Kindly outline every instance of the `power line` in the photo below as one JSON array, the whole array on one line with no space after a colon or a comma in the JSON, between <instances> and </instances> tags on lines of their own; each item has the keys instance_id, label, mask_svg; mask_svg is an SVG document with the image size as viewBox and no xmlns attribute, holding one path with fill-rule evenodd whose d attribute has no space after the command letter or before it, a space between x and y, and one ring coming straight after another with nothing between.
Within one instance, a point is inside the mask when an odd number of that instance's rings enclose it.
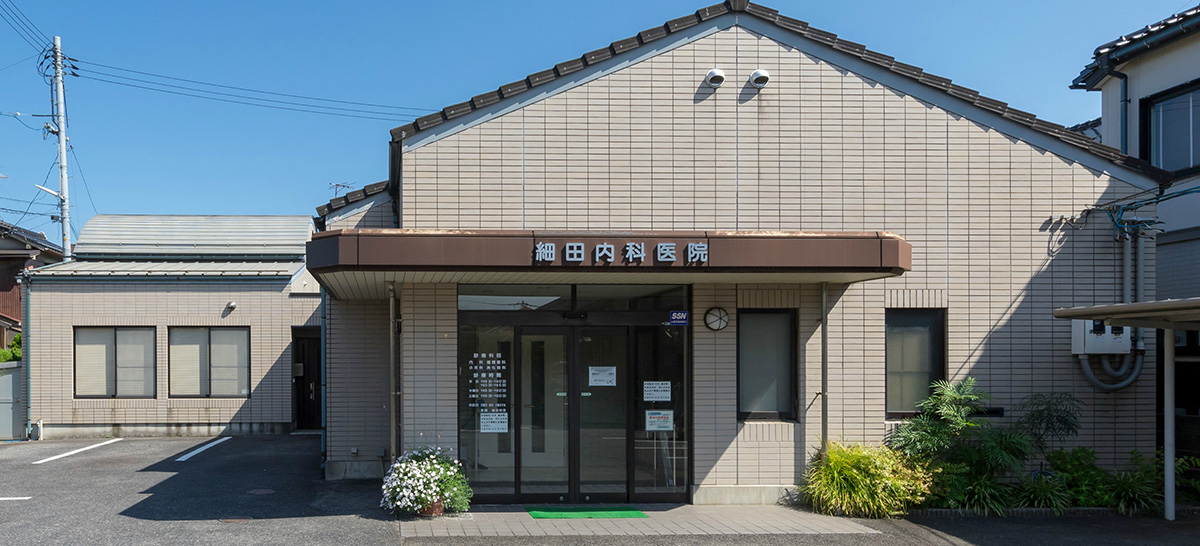
<instances>
[{"instance_id":1,"label":"power line","mask_svg":"<svg viewBox=\"0 0 1200 546\"><path fill-rule=\"evenodd\" d=\"M271 105L194 94L116 81L108 80L91 76L81 75L77 77L113 84L171 94L231 103L275 109L335 116L386 121L398 121L399 117L381 117L339 113Z\"/></svg>"},{"instance_id":2,"label":"power line","mask_svg":"<svg viewBox=\"0 0 1200 546\"><path fill-rule=\"evenodd\" d=\"M33 212L27 211L23 211L19 209L13 209L4 207L0 207L0 212L6 212L16 214L23 214L22 219L25 215L42 216L52 216L54 213Z\"/></svg>"},{"instance_id":3,"label":"power line","mask_svg":"<svg viewBox=\"0 0 1200 546\"><path fill-rule=\"evenodd\" d=\"M0 3L8 4L11 9L16 11L19 16L19 20L23 20L26 25L34 30L37 36L40 36L43 42L51 42L50 38L37 27L23 12L15 3L10 0L0 0Z\"/></svg>"},{"instance_id":4,"label":"power line","mask_svg":"<svg viewBox=\"0 0 1200 546\"><path fill-rule=\"evenodd\" d=\"M238 94L207 90L190 87L158 82L94 70L80 69L85 71L109 77L138 82L152 85L203 93L232 97L249 100L291 105L314 108L388 116L397 116L402 114L397 113L329 106L248 96Z\"/></svg>"},{"instance_id":5,"label":"power line","mask_svg":"<svg viewBox=\"0 0 1200 546\"><path fill-rule=\"evenodd\" d=\"M28 203L28 201L20 199L13 198L0 196L0 200L15 202L19 203L24 204ZM58 206L52 203L36 203L37 205L42 206Z\"/></svg>"},{"instance_id":6,"label":"power line","mask_svg":"<svg viewBox=\"0 0 1200 546\"><path fill-rule=\"evenodd\" d=\"M33 199L29 201L29 203L22 215L16 222L12 222L13 225L17 225L28 215L31 208L43 194L41 190L38 190ZM55 160L51 165L46 175L43 185L48 184L48 179L55 166L57 165L57 154L56 152Z\"/></svg>"},{"instance_id":7,"label":"power line","mask_svg":"<svg viewBox=\"0 0 1200 546\"><path fill-rule=\"evenodd\" d=\"M90 190L76 154L74 151L73 146L69 146L68 149L74 159L76 164L75 167L79 172L81 180L83 184L94 214L99 214L91 194Z\"/></svg>"},{"instance_id":8,"label":"power line","mask_svg":"<svg viewBox=\"0 0 1200 546\"><path fill-rule=\"evenodd\" d=\"M39 53L36 53L19 61L17 61L0 69L0 72L4 71L8 69L23 63L36 57L40 54L40 50Z\"/></svg>"},{"instance_id":9,"label":"power line","mask_svg":"<svg viewBox=\"0 0 1200 546\"><path fill-rule=\"evenodd\" d=\"M0 115L7 117L10 117L18 121L22 125L28 129L35 131L39 131L39 129L33 127L27 124L17 116L20 116L20 113L6 113L0 112Z\"/></svg>"},{"instance_id":10,"label":"power line","mask_svg":"<svg viewBox=\"0 0 1200 546\"><path fill-rule=\"evenodd\" d=\"M36 40L32 39L15 24L10 20L9 16L5 14L7 10L4 12L0 12L0 19L3 19L18 35L36 51L40 51L43 49L36 44Z\"/></svg>"},{"instance_id":11,"label":"power line","mask_svg":"<svg viewBox=\"0 0 1200 546\"><path fill-rule=\"evenodd\" d=\"M79 63L88 64L105 68L147 76L201 85L235 90L261 94L343 104L400 110L406 110L420 112L435 112L435 109L406 106L399 106L331 99L301 95L276 92L213 83L169 76L129 69L68 57L68 60Z\"/></svg>"}]
</instances>

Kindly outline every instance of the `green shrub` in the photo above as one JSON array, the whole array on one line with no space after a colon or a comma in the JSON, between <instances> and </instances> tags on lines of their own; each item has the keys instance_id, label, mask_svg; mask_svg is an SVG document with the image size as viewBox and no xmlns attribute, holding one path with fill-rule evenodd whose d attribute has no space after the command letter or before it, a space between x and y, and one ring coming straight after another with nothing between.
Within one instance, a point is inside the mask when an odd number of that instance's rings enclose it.
<instances>
[{"instance_id":1,"label":"green shrub","mask_svg":"<svg viewBox=\"0 0 1200 546\"><path fill-rule=\"evenodd\" d=\"M12 351L8 349L0 349L0 362L6 362L14 360Z\"/></svg>"},{"instance_id":2,"label":"green shrub","mask_svg":"<svg viewBox=\"0 0 1200 546\"><path fill-rule=\"evenodd\" d=\"M1036 393L1025 397L1016 409L1023 413L1017 424L1032 440L1034 447L1045 457L1051 442L1066 439L1077 435L1080 425L1082 402L1071 394L1064 392Z\"/></svg>"},{"instance_id":3,"label":"green shrub","mask_svg":"<svg viewBox=\"0 0 1200 546\"><path fill-rule=\"evenodd\" d=\"M22 352L20 347L16 347L11 349L12 355L12 359L15 360L21 360Z\"/></svg>"},{"instance_id":4,"label":"green shrub","mask_svg":"<svg viewBox=\"0 0 1200 546\"><path fill-rule=\"evenodd\" d=\"M1013 500L1016 506L1040 508L1050 508L1056 515L1061 515L1064 509L1071 505L1071 499L1064 482L1060 479L1042 474L1036 474L1030 478L1026 478L1017 483L1013 492Z\"/></svg>"},{"instance_id":5,"label":"green shrub","mask_svg":"<svg viewBox=\"0 0 1200 546\"><path fill-rule=\"evenodd\" d=\"M14 336L12 341L9 346L10 349L17 349L21 348L22 339L22 335L19 333Z\"/></svg>"},{"instance_id":6,"label":"green shrub","mask_svg":"<svg viewBox=\"0 0 1200 546\"><path fill-rule=\"evenodd\" d=\"M904 515L909 508L922 502L929 491L930 475L922 465L914 464L900 453L885 446L875 447L829 443L823 456L818 456L808 468L803 489L806 498L816 512L831 514L842 514L854 517L886 517Z\"/></svg>"},{"instance_id":7,"label":"green shrub","mask_svg":"<svg viewBox=\"0 0 1200 546\"><path fill-rule=\"evenodd\" d=\"M1157 509L1160 504L1160 489L1156 487L1154 475L1143 471L1135 471L1131 472L1118 472L1113 474L1110 480L1110 487L1114 503L1120 513L1131 516L1143 512L1147 512Z\"/></svg>"},{"instance_id":8,"label":"green shrub","mask_svg":"<svg viewBox=\"0 0 1200 546\"><path fill-rule=\"evenodd\" d=\"M968 482L962 498L962 506L980 514L1005 516L1005 511L1012 503L1008 488L999 484L996 479L990 476L971 476Z\"/></svg>"},{"instance_id":9,"label":"green shrub","mask_svg":"<svg viewBox=\"0 0 1200 546\"><path fill-rule=\"evenodd\" d=\"M947 381L938 381L932 384L932 395L917 404L922 413L908 420L893 433L889 440L890 446L918 459L929 460L949 450L958 438L970 429L983 426L983 422L969 417L983 410L982 401L990 398L988 394L975 388L976 379L969 377L954 385Z\"/></svg>"},{"instance_id":10,"label":"green shrub","mask_svg":"<svg viewBox=\"0 0 1200 546\"><path fill-rule=\"evenodd\" d=\"M1071 451L1061 449L1048 453L1046 458L1054 474L1065 484L1072 505L1083 507L1110 507L1115 505L1111 489L1111 477L1109 472L1099 467L1096 463L1095 451L1086 447L1078 447Z\"/></svg>"}]
</instances>

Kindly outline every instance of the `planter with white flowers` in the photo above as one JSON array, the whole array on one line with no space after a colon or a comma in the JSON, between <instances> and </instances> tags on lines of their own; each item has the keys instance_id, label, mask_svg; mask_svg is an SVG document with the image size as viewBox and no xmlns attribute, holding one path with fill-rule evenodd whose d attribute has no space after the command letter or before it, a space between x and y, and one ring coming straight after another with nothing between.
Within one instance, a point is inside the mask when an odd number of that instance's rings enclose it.
<instances>
[{"instance_id":1,"label":"planter with white flowers","mask_svg":"<svg viewBox=\"0 0 1200 546\"><path fill-rule=\"evenodd\" d=\"M445 511L456 512L468 510L473 493L460 463L448 455L449 450L438 447L426 447L406 452L390 467L383 480L381 507L392 511L398 515L408 513L431 517L440 515Z\"/></svg>"}]
</instances>

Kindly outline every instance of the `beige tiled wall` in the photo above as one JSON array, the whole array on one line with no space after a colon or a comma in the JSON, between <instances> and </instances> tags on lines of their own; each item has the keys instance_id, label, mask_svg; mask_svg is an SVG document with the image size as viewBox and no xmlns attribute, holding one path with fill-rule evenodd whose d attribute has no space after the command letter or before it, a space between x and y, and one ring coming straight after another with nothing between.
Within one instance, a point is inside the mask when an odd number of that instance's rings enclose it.
<instances>
[{"instance_id":1,"label":"beige tiled wall","mask_svg":"<svg viewBox=\"0 0 1200 546\"><path fill-rule=\"evenodd\" d=\"M28 339L32 393L31 420L43 420L52 438L56 426L70 434L82 434L90 425L103 434L103 426L184 424L203 425L266 423L286 425L292 421L291 326L319 326L319 297L313 294L292 294L286 283L236 282L181 282L168 284L149 282L40 282L33 280ZM251 326L251 396L247 399L184 399L168 397L168 329L174 326ZM148 326L156 328L156 370L157 396L152 399L74 399L74 330L75 326ZM225 307L230 300L237 303L236 309L228 312Z\"/></svg>"},{"instance_id":2,"label":"beige tiled wall","mask_svg":"<svg viewBox=\"0 0 1200 546\"><path fill-rule=\"evenodd\" d=\"M383 469L379 454L389 449L388 384L389 380L388 335L387 327L389 310L387 301L344 301L328 298L326 325L326 476L333 478L356 478L381 476Z\"/></svg>"},{"instance_id":3,"label":"beige tiled wall","mask_svg":"<svg viewBox=\"0 0 1200 546\"><path fill-rule=\"evenodd\" d=\"M1070 354L1069 323L1051 318L1054 308L1117 302L1121 255L1107 218L1095 213L1076 227L1052 220L1135 192L1132 186L797 50L735 27L404 153L402 227L626 230L665 229L889 230L904 236L913 246L913 270L899 278L829 288L829 421L832 440L879 442L885 434L884 311L887 307L945 307L949 316L948 368L952 380L974 375L1011 417L1020 398L1029 392L1070 391L1085 401L1084 431L1074 443L1095 446L1106 465L1126 462L1130 450L1151 451L1154 444L1155 373L1149 365L1135 386L1115 393L1100 393L1087 384ZM736 416L736 317L724 333L694 327L695 482L717 486L793 483L820 438L820 286L695 285L693 311L697 318L709 307L799 307L801 423L738 423ZM428 301L403 304L422 330L405 330L406 355L416 360L406 411L420 430L452 434L457 426L433 400L454 401L452 382L423 367L429 361L452 370L452 301L432 287ZM699 85L702 75L712 67L724 68L729 80L716 93ZM772 83L757 93L741 85L756 67L770 70ZM1155 271L1152 247L1147 266L1147 296L1152 297Z\"/></svg>"}]
</instances>

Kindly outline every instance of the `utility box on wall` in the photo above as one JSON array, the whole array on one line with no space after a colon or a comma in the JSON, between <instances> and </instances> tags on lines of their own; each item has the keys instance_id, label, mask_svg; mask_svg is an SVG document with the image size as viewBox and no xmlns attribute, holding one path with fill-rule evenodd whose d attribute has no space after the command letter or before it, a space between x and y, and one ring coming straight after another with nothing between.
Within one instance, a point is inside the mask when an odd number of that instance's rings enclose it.
<instances>
[{"instance_id":1,"label":"utility box on wall","mask_svg":"<svg viewBox=\"0 0 1200 546\"><path fill-rule=\"evenodd\" d=\"M1072 321L1072 353L1078 355L1101 354L1126 354L1130 352L1131 346L1132 329L1127 327L1105 325L1102 320L1089 320L1077 319Z\"/></svg>"}]
</instances>

